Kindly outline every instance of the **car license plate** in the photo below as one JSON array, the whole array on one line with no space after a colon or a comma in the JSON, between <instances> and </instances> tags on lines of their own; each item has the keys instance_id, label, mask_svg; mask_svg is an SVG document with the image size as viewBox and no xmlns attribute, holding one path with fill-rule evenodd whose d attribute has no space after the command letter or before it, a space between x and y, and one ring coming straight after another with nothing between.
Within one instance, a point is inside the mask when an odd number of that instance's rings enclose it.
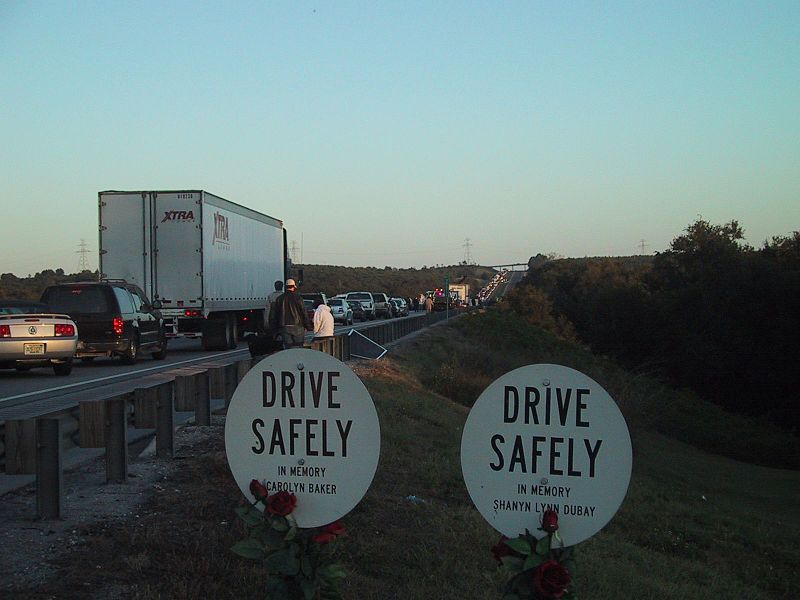
<instances>
[{"instance_id":1,"label":"car license plate","mask_svg":"<svg viewBox=\"0 0 800 600\"><path fill-rule=\"evenodd\" d=\"M45 355L45 343L24 343L24 355L28 356L35 355Z\"/></svg>"}]
</instances>

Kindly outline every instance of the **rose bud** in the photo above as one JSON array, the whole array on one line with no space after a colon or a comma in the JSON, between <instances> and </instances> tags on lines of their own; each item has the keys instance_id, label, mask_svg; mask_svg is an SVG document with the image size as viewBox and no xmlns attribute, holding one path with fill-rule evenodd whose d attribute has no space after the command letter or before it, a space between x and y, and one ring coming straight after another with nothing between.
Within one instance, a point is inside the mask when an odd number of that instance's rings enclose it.
<instances>
[{"instance_id":1,"label":"rose bud","mask_svg":"<svg viewBox=\"0 0 800 600\"><path fill-rule=\"evenodd\" d=\"M505 536L501 536L497 544L490 549L494 557L498 564L503 564L501 559L505 556L510 556L514 554L514 552L505 542L508 538Z\"/></svg>"},{"instance_id":2,"label":"rose bud","mask_svg":"<svg viewBox=\"0 0 800 600\"><path fill-rule=\"evenodd\" d=\"M335 534L327 532L322 532L313 537L313 541L320 545L324 545L334 541L337 537Z\"/></svg>"},{"instance_id":3,"label":"rose bud","mask_svg":"<svg viewBox=\"0 0 800 600\"><path fill-rule=\"evenodd\" d=\"M252 495L258 500L265 499L268 495L268 490L262 483L255 479L251 481L249 488Z\"/></svg>"},{"instance_id":4,"label":"rose bud","mask_svg":"<svg viewBox=\"0 0 800 600\"><path fill-rule=\"evenodd\" d=\"M321 531L324 533L328 533L338 536L343 534L346 532L346 528L344 526L341 521L337 521L324 526Z\"/></svg>"},{"instance_id":5,"label":"rose bud","mask_svg":"<svg viewBox=\"0 0 800 600\"><path fill-rule=\"evenodd\" d=\"M295 494L282 490L273 495L268 497L266 503L266 508L269 513L278 516L285 516L290 514L294 509L296 507L297 501Z\"/></svg>"},{"instance_id":6,"label":"rose bud","mask_svg":"<svg viewBox=\"0 0 800 600\"><path fill-rule=\"evenodd\" d=\"M549 509L544 512L542 518L542 522L541 529L547 532L552 533L558 530L559 526L558 523L558 515L553 509Z\"/></svg>"},{"instance_id":7,"label":"rose bud","mask_svg":"<svg viewBox=\"0 0 800 600\"><path fill-rule=\"evenodd\" d=\"M533 574L533 582L535 590L541 598L548 599L558 599L565 595L571 582L571 577L566 568L557 561L551 559L540 564L535 570Z\"/></svg>"}]
</instances>

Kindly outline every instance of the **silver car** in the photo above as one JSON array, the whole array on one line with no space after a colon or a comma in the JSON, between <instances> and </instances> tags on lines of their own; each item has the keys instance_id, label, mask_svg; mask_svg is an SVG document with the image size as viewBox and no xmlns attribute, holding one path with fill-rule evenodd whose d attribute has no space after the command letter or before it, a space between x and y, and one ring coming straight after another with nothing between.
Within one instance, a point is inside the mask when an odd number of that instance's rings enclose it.
<instances>
[{"instance_id":1,"label":"silver car","mask_svg":"<svg viewBox=\"0 0 800 600\"><path fill-rule=\"evenodd\" d=\"M14 368L19 371L26 371L34 367L52 367L56 375L69 375L78 340L77 326L67 315L50 313L45 305L23 301L0 300L0 368Z\"/></svg>"},{"instance_id":2,"label":"silver car","mask_svg":"<svg viewBox=\"0 0 800 600\"><path fill-rule=\"evenodd\" d=\"M345 325L353 325L353 312L346 300L342 298L332 298L327 301L335 323L341 323Z\"/></svg>"}]
</instances>

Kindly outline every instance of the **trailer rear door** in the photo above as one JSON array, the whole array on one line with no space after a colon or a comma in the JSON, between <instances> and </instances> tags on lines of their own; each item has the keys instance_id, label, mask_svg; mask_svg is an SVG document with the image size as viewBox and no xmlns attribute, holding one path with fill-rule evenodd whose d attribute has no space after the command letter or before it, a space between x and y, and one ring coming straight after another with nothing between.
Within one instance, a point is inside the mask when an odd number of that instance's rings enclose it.
<instances>
[{"instance_id":1,"label":"trailer rear door","mask_svg":"<svg viewBox=\"0 0 800 600\"><path fill-rule=\"evenodd\" d=\"M155 294L161 301L165 309L192 307L200 307L202 303L203 278L202 263L202 228L201 193L197 191L153 193L153 218L155 238L155 277L156 285Z\"/></svg>"}]
</instances>

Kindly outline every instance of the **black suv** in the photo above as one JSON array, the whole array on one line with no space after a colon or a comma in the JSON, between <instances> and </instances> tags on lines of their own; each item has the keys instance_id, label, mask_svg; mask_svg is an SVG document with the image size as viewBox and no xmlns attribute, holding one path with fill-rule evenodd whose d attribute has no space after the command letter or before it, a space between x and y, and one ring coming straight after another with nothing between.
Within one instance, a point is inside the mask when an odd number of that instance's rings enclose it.
<instances>
[{"instance_id":1,"label":"black suv","mask_svg":"<svg viewBox=\"0 0 800 600\"><path fill-rule=\"evenodd\" d=\"M159 360L165 358L167 351L167 339L163 320L160 313L160 301L151 304L139 287L124 280L102 280L89 282L66 283L49 286L44 290L41 299L52 311L69 315L77 325L79 340L75 355L83 360L90 360L98 356L120 356L126 364L134 364L140 352L151 353L154 359Z\"/></svg>"}]
</instances>

